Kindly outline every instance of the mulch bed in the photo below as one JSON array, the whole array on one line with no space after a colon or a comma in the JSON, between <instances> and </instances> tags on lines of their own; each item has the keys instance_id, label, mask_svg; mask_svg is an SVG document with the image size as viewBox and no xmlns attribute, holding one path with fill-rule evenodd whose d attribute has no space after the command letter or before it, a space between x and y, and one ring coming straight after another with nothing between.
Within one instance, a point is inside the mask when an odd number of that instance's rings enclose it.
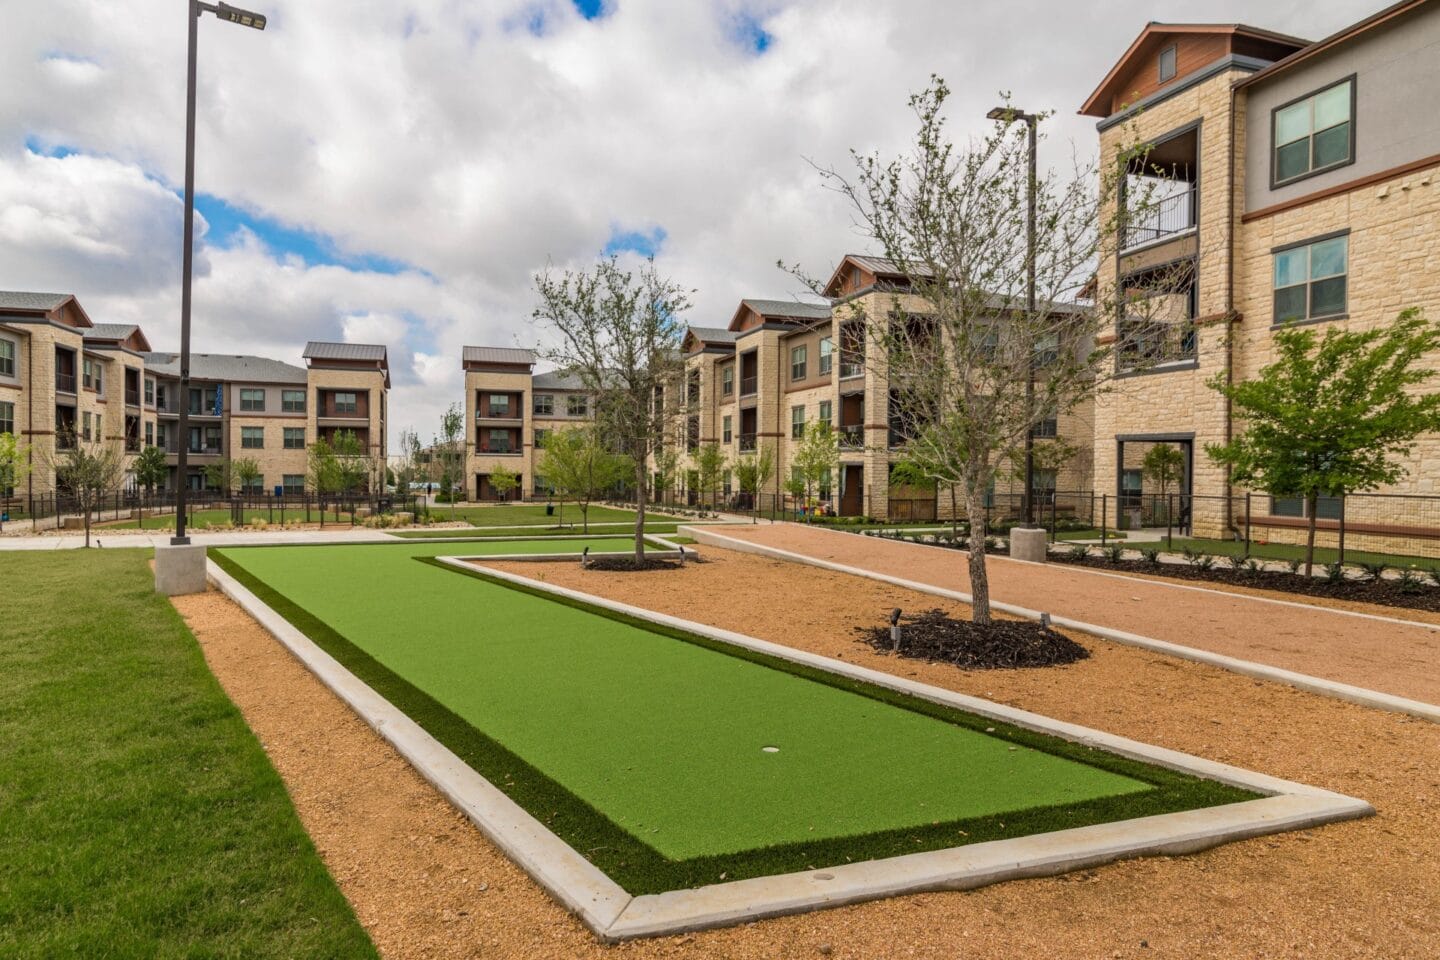
<instances>
[{"instance_id":1,"label":"mulch bed","mask_svg":"<svg viewBox=\"0 0 1440 960\"><path fill-rule=\"evenodd\" d=\"M1024 621L997 620L985 625L949 617L942 610L933 609L918 615L901 618L901 645L897 655L904 658L950 663L964 669L1009 669L1043 667L1069 664L1090 657L1086 648L1067 637L1041 624ZM895 653L889 626L856 629L864 643L883 653Z\"/></svg>"},{"instance_id":2,"label":"mulch bed","mask_svg":"<svg viewBox=\"0 0 1440 960\"><path fill-rule=\"evenodd\" d=\"M628 556L606 556L589 559L586 569L605 572L636 572L679 569L680 565L678 560L646 558L642 565L637 566L633 558ZM703 562L692 554L685 559L687 564Z\"/></svg>"},{"instance_id":3,"label":"mulch bed","mask_svg":"<svg viewBox=\"0 0 1440 960\"><path fill-rule=\"evenodd\" d=\"M1435 612L1440 612L1440 589L1423 583L1404 584L1397 578L1332 580L1281 571L1252 571L1217 565L1207 570L1197 566L1168 563L1155 564L1142 560L1124 560L1112 562L1104 558L1075 559L1063 553L1051 553L1051 561L1116 572L1137 573L1183 580L1219 583L1329 599Z\"/></svg>"}]
</instances>

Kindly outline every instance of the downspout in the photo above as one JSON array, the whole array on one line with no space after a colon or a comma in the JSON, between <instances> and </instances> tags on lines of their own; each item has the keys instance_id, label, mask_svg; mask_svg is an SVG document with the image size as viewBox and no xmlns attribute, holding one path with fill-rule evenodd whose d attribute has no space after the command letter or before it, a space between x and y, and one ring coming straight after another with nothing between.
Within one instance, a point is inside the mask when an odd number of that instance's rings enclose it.
<instances>
[{"instance_id":1,"label":"downspout","mask_svg":"<svg viewBox=\"0 0 1440 960\"><path fill-rule=\"evenodd\" d=\"M34 419L36 400L34 389L34 341L29 331L23 331L27 348L27 431L30 441L27 445L27 490L28 510L32 519L32 529L35 511L34 506L34 475L33 471L35 442Z\"/></svg>"},{"instance_id":2,"label":"downspout","mask_svg":"<svg viewBox=\"0 0 1440 960\"><path fill-rule=\"evenodd\" d=\"M1239 127L1237 113L1238 91L1232 86L1231 92L1230 129L1230 143L1228 153L1228 207L1226 213L1226 242L1228 247L1224 320L1225 330L1225 380L1228 387L1234 382L1235 293L1236 221L1236 154L1238 143ZM1239 540L1240 531L1234 519L1232 469L1227 463L1224 478L1224 505L1223 526ZM1229 396L1225 395L1223 401L1223 442L1228 445L1233 438L1233 407Z\"/></svg>"}]
</instances>

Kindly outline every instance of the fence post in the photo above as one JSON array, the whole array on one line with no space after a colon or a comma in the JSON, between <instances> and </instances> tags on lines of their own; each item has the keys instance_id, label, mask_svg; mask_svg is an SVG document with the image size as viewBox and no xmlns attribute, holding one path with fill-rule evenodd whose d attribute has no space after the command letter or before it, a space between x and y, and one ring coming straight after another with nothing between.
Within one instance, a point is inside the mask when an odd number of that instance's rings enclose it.
<instances>
[{"instance_id":1,"label":"fence post","mask_svg":"<svg viewBox=\"0 0 1440 960\"><path fill-rule=\"evenodd\" d=\"M1251 517L1252 493L1248 490L1245 496L1245 546L1244 555L1246 559L1250 559L1251 549L1251 540L1252 536Z\"/></svg>"},{"instance_id":2,"label":"fence post","mask_svg":"<svg viewBox=\"0 0 1440 960\"><path fill-rule=\"evenodd\" d=\"M1339 498L1338 545L1338 563L1343 565L1345 561L1346 511L1346 496L1342 493Z\"/></svg>"},{"instance_id":3,"label":"fence post","mask_svg":"<svg viewBox=\"0 0 1440 960\"><path fill-rule=\"evenodd\" d=\"M1166 493L1166 508L1167 530L1166 534L1167 550L1173 551L1173 532L1174 518L1173 514L1174 498L1174 494Z\"/></svg>"},{"instance_id":4,"label":"fence post","mask_svg":"<svg viewBox=\"0 0 1440 960\"><path fill-rule=\"evenodd\" d=\"M1100 526L1101 532L1102 547L1106 545L1108 541L1108 494L1101 496L1101 522ZM1093 490L1092 492L1092 519L1093 517Z\"/></svg>"}]
</instances>

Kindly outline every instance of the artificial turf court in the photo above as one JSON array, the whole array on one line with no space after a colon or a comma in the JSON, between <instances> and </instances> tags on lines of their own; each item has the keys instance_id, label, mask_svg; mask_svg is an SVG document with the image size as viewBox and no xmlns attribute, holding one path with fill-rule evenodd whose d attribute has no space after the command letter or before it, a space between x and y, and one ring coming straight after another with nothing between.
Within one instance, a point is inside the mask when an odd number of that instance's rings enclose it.
<instances>
[{"instance_id":1,"label":"artificial turf court","mask_svg":"<svg viewBox=\"0 0 1440 960\"><path fill-rule=\"evenodd\" d=\"M637 894L919 851L1249 799L1245 792L1118 757L815 670L438 565L428 559L455 552L455 544L411 542L368 545L226 548L211 555L324 648L632 893ZM465 552L512 553L616 548L617 540L467 543Z\"/></svg>"}]
</instances>

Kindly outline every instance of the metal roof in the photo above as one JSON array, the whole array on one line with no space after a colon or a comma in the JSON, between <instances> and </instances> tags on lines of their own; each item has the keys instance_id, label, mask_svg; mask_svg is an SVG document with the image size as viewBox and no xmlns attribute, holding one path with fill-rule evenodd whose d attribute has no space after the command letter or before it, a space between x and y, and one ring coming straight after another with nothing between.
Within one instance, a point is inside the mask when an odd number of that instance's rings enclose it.
<instances>
[{"instance_id":1,"label":"metal roof","mask_svg":"<svg viewBox=\"0 0 1440 960\"><path fill-rule=\"evenodd\" d=\"M385 363L387 359L387 351L384 345L313 341L309 341L301 357L310 359L380 362Z\"/></svg>"},{"instance_id":2,"label":"metal roof","mask_svg":"<svg viewBox=\"0 0 1440 960\"><path fill-rule=\"evenodd\" d=\"M809 319L828 319L832 313L831 306L827 304L818 304L794 300L750 299L742 299L742 303L763 316L770 316ZM726 331L733 341L734 334Z\"/></svg>"},{"instance_id":3,"label":"metal roof","mask_svg":"<svg viewBox=\"0 0 1440 960\"><path fill-rule=\"evenodd\" d=\"M865 270L878 276L902 276L905 272L897 262L889 258L866 255L849 254L845 258L859 265ZM923 276L930 276L930 271L922 266L916 265L913 271L914 275Z\"/></svg>"},{"instance_id":4,"label":"metal roof","mask_svg":"<svg viewBox=\"0 0 1440 960\"><path fill-rule=\"evenodd\" d=\"M244 355L191 354L191 379L267 383L291 383L306 384L308 375L304 368L266 358ZM146 369L162 375L179 377L179 353L143 353Z\"/></svg>"},{"instance_id":5,"label":"metal roof","mask_svg":"<svg viewBox=\"0 0 1440 960\"><path fill-rule=\"evenodd\" d=\"M575 374L567 374L560 371L549 371L532 376L532 389L541 389L579 391L586 389L582 378Z\"/></svg>"},{"instance_id":6,"label":"metal roof","mask_svg":"<svg viewBox=\"0 0 1440 960\"><path fill-rule=\"evenodd\" d=\"M138 325L130 324L100 323L84 331L84 339L109 340L123 340L139 329Z\"/></svg>"},{"instance_id":7,"label":"metal roof","mask_svg":"<svg viewBox=\"0 0 1440 960\"><path fill-rule=\"evenodd\" d=\"M736 341L738 336L735 332L722 328L691 326L687 329L699 340L710 343L732 343Z\"/></svg>"},{"instance_id":8,"label":"metal roof","mask_svg":"<svg viewBox=\"0 0 1440 960\"><path fill-rule=\"evenodd\" d=\"M0 309L37 310L52 310L62 305L72 297L68 294L10 291L0 291Z\"/></svg>"},{"instance_id":9,"label":"metal roof","mask_svg":"<svg viewBox=\"0 0 1440 960\"><path fill-rule=\"evenodd\" d=\"M464 346L462 359L464 363L507 364L518 365L533 365L536 359L534 351L528 349L478 346Z\"/></svg>"}]
</instances>

